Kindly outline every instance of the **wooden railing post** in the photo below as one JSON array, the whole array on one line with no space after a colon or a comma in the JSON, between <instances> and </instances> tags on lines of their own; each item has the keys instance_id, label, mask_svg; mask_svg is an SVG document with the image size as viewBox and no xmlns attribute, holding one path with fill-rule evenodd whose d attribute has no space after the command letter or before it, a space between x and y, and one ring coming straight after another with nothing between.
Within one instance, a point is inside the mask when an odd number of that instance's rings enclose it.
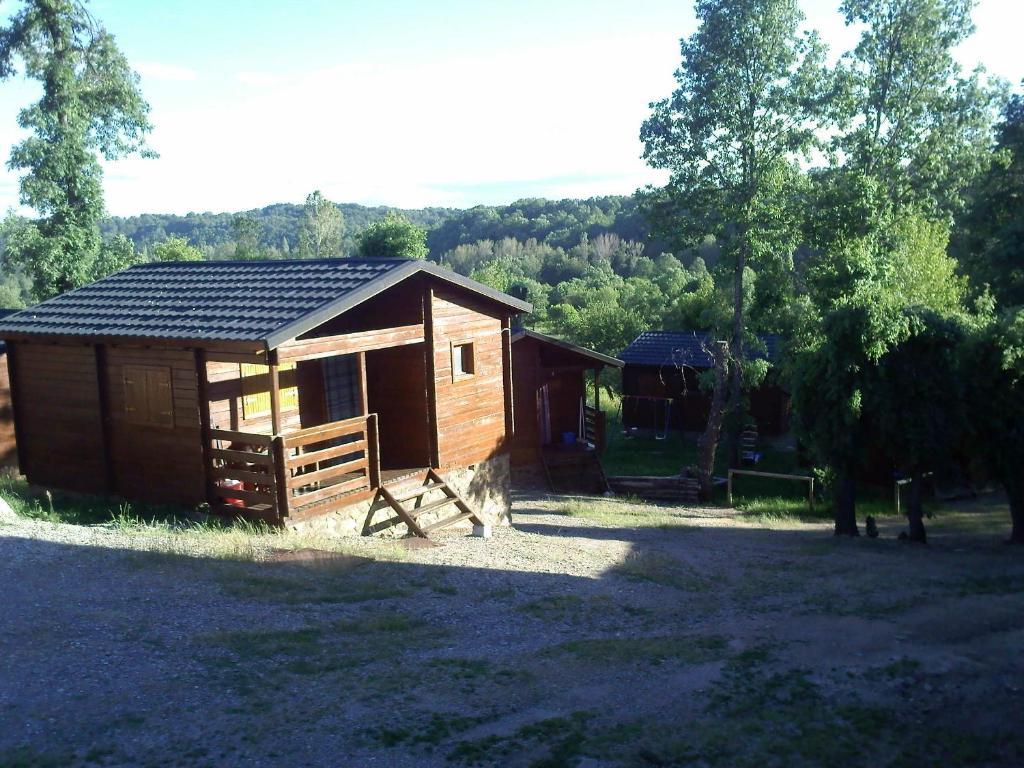
<instances>
[{"instance_id":1,"label":"wooden railing post","mask_svg":"<svg viewBox=\"0 0 1024 768\"><path fill-rule=\"evenodd\" d=\"M727 504L731 507L733 503L732 485L733 481L733 476L734 470L729 468L728 472L727 487Z\"/></svg>"},{"instance_id":2,"label":"wooden railing post","mask_svg":"<svg viewBox=\"0 0 1024 768\"><path fill-rule=\"evenodd\" d=\"M289 506L290 492L288 485L289 471L287 465L287 451L284 438L280 435L276 435L273 439L271 451L273 458L276 495L277 518L282 519L288 516L290 512Z\"/></svg>"},{"instance_id":3,"label":"wooden railing post","mask_svg":"<svg viewBox=\"0 0 1024 768\"><path fill-rule=\"evenodd\" d=\"M380 487L380 464L379 451L378 420L377 413L367 415L367 434L366 432L367 444L368 476L371 488L375 489Z\"/></svg>"}]
</instances>

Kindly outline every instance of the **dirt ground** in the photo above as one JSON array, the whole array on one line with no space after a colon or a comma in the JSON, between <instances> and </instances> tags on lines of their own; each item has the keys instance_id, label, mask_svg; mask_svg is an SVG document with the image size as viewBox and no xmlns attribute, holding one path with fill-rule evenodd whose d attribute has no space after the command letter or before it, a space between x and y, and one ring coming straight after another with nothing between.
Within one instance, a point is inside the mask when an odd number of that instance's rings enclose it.
<instances>
[{"instance_id":1,"label":"dirt ground","mask_svg":"<svg viewBox=\"0 0 1024 768\"><path fill-rule=\"evenodd\" d=\"M722 510L654 509L607 501L521 497L515 502L514 525L485 540L455 534L433 547L405 550L379 540L353 540L349 556L246 562L141 550L119 531L22 520L0 526L0 765L584 766L1012 766L1024 764L1024 550L1005 546L1005 509L980 503L935 517L928 547L898 543L899 520L883 521L879 540L836 541L825 523L761 523L725 516Z\"/></svg>"}]
</instances>

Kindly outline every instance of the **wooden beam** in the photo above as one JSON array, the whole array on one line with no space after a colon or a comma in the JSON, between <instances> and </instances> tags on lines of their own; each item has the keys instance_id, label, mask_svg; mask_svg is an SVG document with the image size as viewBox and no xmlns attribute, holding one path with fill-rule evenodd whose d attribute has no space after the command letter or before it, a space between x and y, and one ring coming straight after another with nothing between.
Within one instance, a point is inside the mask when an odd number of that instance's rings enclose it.
<instances>
[{"instance_id":1,"label":"wooden beam","mask_svg":"<svg viewBox=\"0 0 1024 768\"><path fill-rule=\"evenodd\" d=\"M436 348L434 335L434 320L433 313L434 291L432 286L428 285L424 288L423 299L424 335L426 339L425 352L427 400L427 406L429 426L429 458L432 467L440 467L438 432L436 377Z\"/></svg>"},{"instance_id":2,"label":"wooden beam","mask_svg":"<svg viewBox=\"0 0 1024 768\"><path fill-rule=\"evenodd\" d=\"M367 376L366 361L366 353L362 351L357 354L359 391L362 409L362 415L366 416L369 414Z\"/></svg>"},{"instance_id":3,"label":"wooden beam","mask_svg":"<svg viewBox=\"0 0 1024 768\"><path fill-rule=\"evenodd\" d=\"M505 433L506 439L511 439L515 432L514 419L514 404L512 359L511 322L509 316L502 319L502 331L501 336L503 371L503 381L505 416Z\"/></svg>"},{"instance_id":4,"label":"wooden beam","mask_svg":"<svg viewBox=\"0 0 1024 768\"><path fill-rule=\"evenodd\" d=\"M202 445L202 455L204 467L204 478L208 504L214 505L218 499L215 493L215 481L212 473L210 404L208 371L207 366L207 351L201 348L195 348L194 355L197 385L197 393Z\"/></svg>"},{"instance_id":5,"label":"wooden beam","mask_svg":"<svg viewBox=\"0 0 1024 768\"><path fill-rule=\"evenodd\" d=\"M246 363L266 365L268 361L267 355L262 352L235 352L220 350L203 350L207 361L212 362L239 363Z\"/></svg>"},{"instance_id":6,"label":"wooden beam","mask_svg":"<svg viewBox=\"0 0 1024 768\"><path fill-rule=\"evenodd\" d=\"M272 449L273 462L276 481L276 502L278 518L283 520L289 514L289 496L284 439L281 435L281 417L279 367L276 360L269 363L269 389L271 413L271 429L274 443Z\"/></svg>"},{"instance_id":7,"label":"wooden beam","mask_svg":"<svg viewBox=\"0 0 1024 768\"><path fill-rule=\"evenodd\" d=\"M318 359L328 357L412 344L421 343L426 339L424 325L416 324L382 329L349 333L323 337L292 340L278 347L275 351L280 362Z\"/></svg>"},{"instance_id":8,"label":"wooden beam","mask_svg":"<svg viewBox=\"0 0 1024 768\"><path fill-rule=\"evenodd\" d=\"M110 409L110 386L106 358L106 346L102 344L95 344L94 351L98 392L101 435L106 492L112 494L116 493L117 488L115 468L113 462L113 434Z\"/></svg>"}]
</instances>

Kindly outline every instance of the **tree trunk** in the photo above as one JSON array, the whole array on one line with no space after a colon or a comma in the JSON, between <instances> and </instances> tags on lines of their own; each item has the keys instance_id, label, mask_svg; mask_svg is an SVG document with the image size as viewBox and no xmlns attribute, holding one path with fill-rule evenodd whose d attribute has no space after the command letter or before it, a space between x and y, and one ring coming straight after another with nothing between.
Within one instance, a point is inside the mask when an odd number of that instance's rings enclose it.
<instances>
[{"instance_id":1,"label":"tree trunk","mask_svg":"<svg viewBox=\"0 0 1024 768\"><path fill-rule=\"evenodd\" d=\"M715 369L715 378L707 425L699 444L698 465L698 473L701 499L706 502L711 500L713 493L713 476L714 466L726 404L726 367L728 363L727 343L715 340L712 351Z\"/></svg>"},{"instance_id":2,"label":"tree trunk","mask_svg":"<svg viewBox=\"0 0 1024 768\"><path fill-rule=\"evenodd\" d=\"M838 482L834 502L835 536L850 536L854 537L859 536L856 518L856 484L855 480L850 472L844 471L841 475Z\"/></svg>"},{"instance_id":3,"label":"tree trunk","mask_svg":"<svg viewBox=\"0 0 1024 768\"><path fill-rule=\"evenodd\" d=\"M916 471L911 474L907 512L909 527L908 537L910 541L926 543L926 532L923 520L922 489L923 482L921 473Z\"/></svg>"},{"instance_id":4,"label":"tree trunk","mask_svg":"<svg viewBox=\"0 0 1024 768\"><path fill-rule=\"evenodd\" d=\"M1018 544L1024 544L1024 482L1014 481L1004 482L1007 493L1010 509L1012 524L1011 534L1007 543Z\"/></svg>"}]
</instances>

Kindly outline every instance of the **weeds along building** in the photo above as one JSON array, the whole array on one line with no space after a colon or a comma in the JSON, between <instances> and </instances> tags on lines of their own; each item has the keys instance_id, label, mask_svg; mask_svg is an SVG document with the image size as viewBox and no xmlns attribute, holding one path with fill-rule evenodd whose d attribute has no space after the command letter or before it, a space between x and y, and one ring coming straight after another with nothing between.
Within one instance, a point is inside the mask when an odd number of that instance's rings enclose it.
<instances>
[{"instance_id":1,"label":"weeds along building","mask_svg":"<svg viewBox=\"0 0 1024 768\"><path fill-rule=\"evenodd\" d=\"M467 520L497 522L508 515L509 443L513 432L510 320L530 305L425 261L333 259L250 262L153 263L134 267L0 320L0 335L7 343L19 464L31 483L47 487L189 506L209 504L211 510L296 527L320 526L339 532L369 532L395 526L424 536L432 528Z\"/></svg>"}]
</instances>

